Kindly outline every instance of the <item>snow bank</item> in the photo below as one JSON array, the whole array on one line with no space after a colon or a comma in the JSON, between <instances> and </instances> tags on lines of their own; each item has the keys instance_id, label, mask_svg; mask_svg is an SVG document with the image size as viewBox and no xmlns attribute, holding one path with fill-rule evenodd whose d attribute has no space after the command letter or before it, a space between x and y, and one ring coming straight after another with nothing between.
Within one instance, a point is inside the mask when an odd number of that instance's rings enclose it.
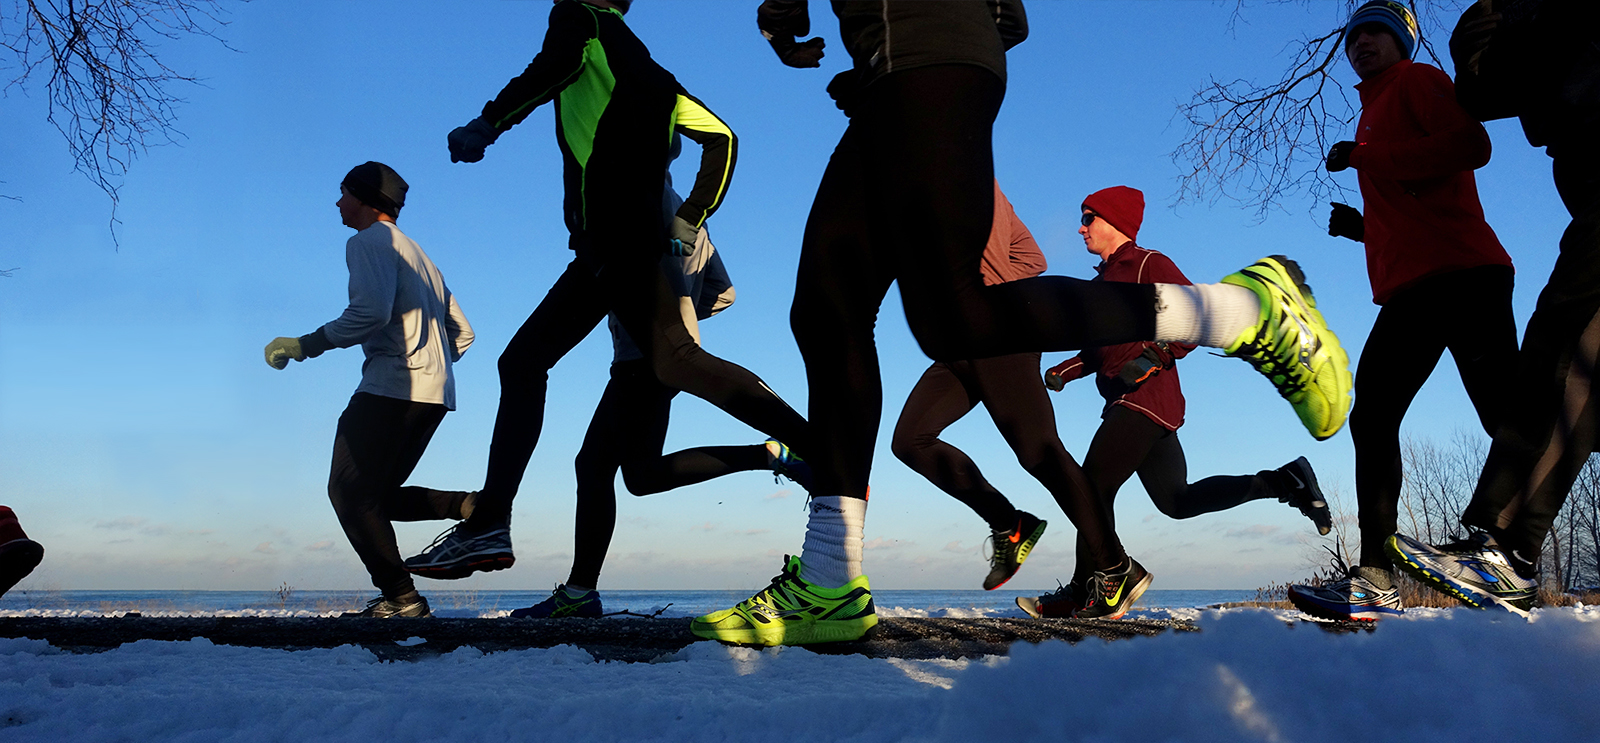
<instances>
[{"instance_id":1,"label":"snow bank","mask_svg":"<svg viewBox=\"0 0 1600 743\"><path fill-rule=\"evenodd\" d=\"M1200 631L1126 640L1015 646L1010 657L967 661L906 661L818 655L799 648L757 650L699 643L651 664L600 663L572 647L484 654L469 648L420 662L384 663L360 647L291 651L216 646L207 641L137 642L97 655L68 655L38 640L0 639L0 740L393 740L728 741L895 741L1052 740L1259 741L1435 740L1495 737L1531 740L1590 740L1600 723L1600 619L1593 609L1540 610L1535 621L1463 609L1416 614L1411 621L1386 621L1373 633L1335 634L1304 624L1288 628L1279 614L1256 611L1204 612Z\"/></svg>"}]
</instances>

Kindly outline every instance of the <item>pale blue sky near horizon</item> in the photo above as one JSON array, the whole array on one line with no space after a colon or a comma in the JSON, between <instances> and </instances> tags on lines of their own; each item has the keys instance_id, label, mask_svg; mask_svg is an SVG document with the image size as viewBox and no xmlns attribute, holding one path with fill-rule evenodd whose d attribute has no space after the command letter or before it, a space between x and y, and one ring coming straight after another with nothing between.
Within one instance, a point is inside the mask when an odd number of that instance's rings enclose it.
<instances>
[{"instance_id":1,"label":"pale blue sky near horizon","mask_svg":"<svg viewBox=\"0 0 1600 743\"><path fill-rule=\"evenodd\" d=\"M328 506L324 488L335 422L359 379L360 351L340 350L278 372L263 364L260 348L274 336L303 334L338 315L346 298L337 182L351 166L372 158L393 165L412 185L401 225L436 261L477 331L477 343L456 367L459 410L447 417L410 482L465 491L480 486L499 392L495 358L568 261L551 106L536 112L473 165L449 163L444 134L469 120L537 51L549 5L533 2L230 4L227 48L200 38L164 44L164 61L205 81L179 90L181 145L155 148L134 163L122 189L120 247L111 242L108 199L76 173L38 88L3 99L0 191L23 201L0 200L0 267L19 269L0 281L0 497L49 552L28 586L76 589L362 589L370 585ZM1326 208L1301 197L1263 219L1230 203L1171 205L1179 168L1167 156L1184 134L1174 110L1210 77L1266 79L1281 72L1287 42L1338 25L1333 3L1256 6L1230 31L1227 3L1030 2L1031 38L1009 54L1010 83L995 135L997 177L1058 274L1091 277L1093 262L1076 233L1079 202L1087 192L1118 183L1143 189L1149 202L1139 243L1168 253L1193 281L1213 281L1265 254L1286 253L1304 265L1323 311L1355 359L1375 316L1360 245L1325 235ZM805 377L787 322L802 228L818 179L845 122L823 89L848 62L826 3L813 3L813 29L830 43L821 71L782 67L754 27L755 2L640 0L627 18L654 56L739 133L739 164L726 202L709 226L738 289L738 304L702 326L706 348L752 370L804 411ZM601 588L758 589L802 543L803 494L750 472L646 499L619 494L619 523ZM866 571L878 588L973 588L985 573L983 522L892 458L886 443L901 402L928 362L913 342L893 291L878 323L886 396L867 524ZM1126 547L1156 575L1155 588L1248 588L1307 576L1320 541L1299 512L1269 500L1181 522L1157 514L1135 478L1120 492L1117 511ZM1304 454L1353 512L1353 461L1348 432L1315 443L1270 386L1241 362L1197 353L1181 364L1189 418L1181 432L1192 478L1273 468ZM546 430L515 507L516 568L430 588L537 589L564 580L571 554L572 459L607 376L610 340L597 330L553 371ZM1525 323L1568 220L1550 182L1548 157L1528 146L1515 122L1492 122L1495 157L1477 176L1486 214L1518 265L1517 324ZM947 431L1016 504L1052 521L1048 534L1007 590L1049 589L1072 571L1072 529L1045 491L1021 470L982 410ZM1483 435L1447 356L1413 406L1405 431L1442 442L1460 429ZM763 437L706 404L680 395L667 446L755 442ZM1052 396L1063 442L1081 458L1097 425L1101 402L1089 381ZM445 524L397 525L404 553L420 550ZM1348 86L1356 79L1341 59L1336 74Z\"/></svg>"}]
</instances>

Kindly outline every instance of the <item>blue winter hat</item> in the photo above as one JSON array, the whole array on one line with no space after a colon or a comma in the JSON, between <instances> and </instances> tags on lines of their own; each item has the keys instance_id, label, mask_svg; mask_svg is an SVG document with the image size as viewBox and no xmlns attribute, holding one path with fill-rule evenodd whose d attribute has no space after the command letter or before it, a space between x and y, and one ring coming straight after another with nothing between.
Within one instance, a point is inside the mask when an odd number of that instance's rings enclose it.
<instances>
[{"instance_id":1,"label":"blue winter hat","mask_svg":"<svg viewBox=\"0 0 1600 743\"><path fill-rule=\"evenodd\" d=\"M1398 40L1405 58L1410 60L1414 54L1419 38L1418 24L1413 14L1405 4L1391 0L1371 0L1358 8L1349 20L1344 30L1343 44L1347 47L1353 39L1351 32L1362 24L1378 23L1390 30Z\"/></svg>"}]
</instances>

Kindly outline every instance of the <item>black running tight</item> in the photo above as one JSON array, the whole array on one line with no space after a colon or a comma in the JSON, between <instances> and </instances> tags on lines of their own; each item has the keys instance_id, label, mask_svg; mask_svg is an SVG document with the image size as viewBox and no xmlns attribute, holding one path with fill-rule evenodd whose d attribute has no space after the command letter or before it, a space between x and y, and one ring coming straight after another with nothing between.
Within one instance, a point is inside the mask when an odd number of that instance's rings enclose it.
<instances>
[{"instance_id":1,"label":"black running tight","mask_svg":"<svg viewBox=\"0 0 1600 743\"><path fill-rule=\"evenodd\" d=\"M806 225L790 321L807 370L813 443L799 452L814 466L814 493L865 498L882 407L882 392L874 336L879 307L891 283L898 280L907 320L923 351L936 360L949 361L1035 351L1065 350L1152 338L1154 329L1154 286L1045 276L985 287L978 268L993 221L992 125L1004 94L1004 83L990 71L972 65L939 65L892 73L871 83L827 167Z\"/></svg>"},{"instance_id":2,"label":"black running tight","mask_svg":"<svg viewBox=\"0 0 1600 743\"><path fill-rule=\"evenodd\" d=\"M392 525L392 521L418 521L461 518L461 506L468 493L402 486L418 462L446 412L443 405L414 402L356 392L338 421L327 493L344 532L378 588L386 597L396 597L414 590L412 578L404 568Z\"/></svg>"},{"instance_id":3,"label":"black running tight","mask_svg":"<svg viewBox=\"0 0 1600 743\"><path fill-rule=\"evenodd\" d=\"M615 478L620 467L629 492L639 496L663 492L735 472L767 469L767 451L763 445L698 448L662 455L672 400L678 392L659 383L643 360L613 364L610 378L592 419L575 462L577 491L573 565L566 584L595 589L611 541L616 521Z\"/></svg>"},{"instance_id":4,"label":"black running tight","mask_svg":"<svg viewBox=\"0 0 1600 743\"><path fill-rule=\"evenodd\" d=\"M1402 488L1401 423L1413 399L1431 375L1446 348L1452 353L1465 389L1486 432L1492 437L1503 419L1518 351L1512 307L1513 271L1509 266L1484 266L1432 276L1395 294L1381 309L1361 353L1355 384L1356 400L1349 420L1354 449L1362 566L1392 569L1383 543L1398 530L1398 506Z\"/></svg>"},{"instance_id":5,"label":"black running tight","mask_svg":"<svg viewBox=\"0 0 1600 743\"><path fill-rule=\"evenodd\" d=\"M482 524L505 520L542 429L548 371L612 310L646 357L656 378L664 385L705 399L748 425L803 452L809 444L806 421L749 371L703 351L683 324L676 296L660 271L659 254L627 256L605 262L596 276L594 259L583 248L515 336L499 360L501 393L484 488L471 519ZM655 215L659 220L659 193Z\"/></svg>"},{"instance_id":6,"label":"black running tight","mask_svg":"<svg viewBox=\"0 0 1600 743\"><path fill-rule=\"evenodd\" d=\"M1463 524L1492 531L1504 547L1537 562L1544 541L1590 453L1600 446L1600 395L1595 392L1596 367L1600 365L1600 227L1600 155L1581 156L1552 146L1555 186L1573 220L1561 237L1557 262L1527 324L1515 371L1504 383L1510 394L1505 420L1497 433L1471 502L1462 517Z\"/></svg>"},{"instance_id":7,"label":"black running tight","mask_svg":"<svg viewBox=\"0 0 1600 743\"><path fill-rule=\"evenodd\" d=\"M1174 519L1184 519L1228 509L1253 500L1280 496L1288 490L1281 473L1267 469L1252 475L1214 476L1188 483L1186 458L1176 432L1157 424L1141 413L1121 405L1109 405L1086 454L1083 469L1093 489L1099 495L1110 518L1114 519L1114 500L1122 485L1136 473L1154 505L1165 515ZM1075 580L1086 579L1094 568L1094 553L1080 535Z\"/></svg>"},{"instance_id":8,"label":"black running tight","mask_svg":"<svg viewBox=\"0 0 1600 743\"><path fill-rule=\"evenodd\" d=\"M1058 437L1053 409L1039 374L1040 353L1024 353L979 360L935 363L923 375L909 395L895 428L891 449L896 457L941 489L974 510L995 532L1017 528L1017 513L1012 503L986 480L975 463L960 450L939 438L939 434L981 402L1025 470L1045 486L1074 525L1099 517L1094 494L1084 474ZM1108 541L1095 529L1079 529L1088 538L1102 541L1087 546L1094 569L1109 568L1119 564L1125 555L1113 532Z\"/></svg>"}]
</instances>

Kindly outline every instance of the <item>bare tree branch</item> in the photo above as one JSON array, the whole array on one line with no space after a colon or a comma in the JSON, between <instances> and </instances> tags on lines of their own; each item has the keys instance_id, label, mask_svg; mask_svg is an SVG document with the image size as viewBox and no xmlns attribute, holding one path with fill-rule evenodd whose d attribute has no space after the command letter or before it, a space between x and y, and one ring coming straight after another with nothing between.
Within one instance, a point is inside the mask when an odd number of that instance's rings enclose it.
<instances>
[{"instance_id":1,"label":"bare tree branch","mask_svg":"<svg viewBox=\"0 0 1600 743\"><path fill-rule=\"evenodd\" d=\"M1348 192L1323 169L1324 154L1356 121L1358 110L1350 89L1332 74L1342 60L1343 21L1353 11L1357 0L1342 0L1334 27L1321 33L1308 34L1286 46L1288 66L1278 80L1265 84L1240 78L1225 82L1215 77L1178 108L1177 115L1185 124L1186 138L1169 155L1182 171L1175 197L1176 203L1197 202L1211 204L1225 198L1255 211L1258 218L1302 195L1317 204ZM1446 33L1462 0L1409 0L1422 30L1421 49L1426 61L1442 66L1429 37ZM1230 33L1246 15L1246 0L1234 0L1228 23Z\"/></svg>"},{"instance_id":2,"label":"bare tree branch","mask_svg":"<svg viewBox=\"0 0 1600 743\"><path fill-rule=\"evenodd\" d=\"M176 142L182 134L174 128L176 106L184 101L172 91L173 84L196 84L200 78L167 66L157 55L160 43L190 36L208 37L226 45L215 33L228 23L222 19L221 0L0 0L0 48L9 53L0 58L6 77L0 94L26 90L42 81L49 105L48 121L66 138L76 168L111 198L113 226L121 181L132 161L153 146Z\"/></svg>"}]
</instances>

